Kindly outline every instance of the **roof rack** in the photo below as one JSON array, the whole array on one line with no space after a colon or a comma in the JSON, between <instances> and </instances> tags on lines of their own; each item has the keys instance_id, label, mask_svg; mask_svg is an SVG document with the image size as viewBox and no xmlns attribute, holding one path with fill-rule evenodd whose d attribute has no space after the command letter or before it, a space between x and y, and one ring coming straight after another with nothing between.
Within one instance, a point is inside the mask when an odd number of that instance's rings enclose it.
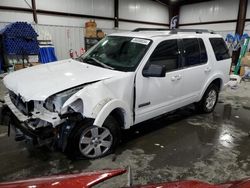
<instances>
[{"instance_id":1,"label":"roof rack","mask_svg":"<svg viewBox=\"0 0 250 188\"><path fill-rule=\"evenodd\" d=\"M137 28L132 31L133 32L146 31L170 31L170 29L160 28Z\"/></svg>"},{"instance_id":2,"label":"roof rack","mask_svg":"<svg viewBox=\"0 0 250 188\"><path fill-rule=\"evenodd\" d=\"M194 32L199 34L204 33L216 34L215 33L215 32L211 30L201 29L174 29L170 31L170 34L176 34L180 32Z\"/></svg>"},{"instance_id":3,"label":"roof rack","mask_svg":"<svg viewBox=\"0 0 250 188\"><path fill-rule=\"evenodd\" d=\"M157 28L137 28L135 29L131 32L147 31L170 31L169 35L170 34L176 34L180 32L193 32L198 34L205 33L215 34L215 32L211 30L201 29L173 29Z\"/></svg>"}]
</instances>

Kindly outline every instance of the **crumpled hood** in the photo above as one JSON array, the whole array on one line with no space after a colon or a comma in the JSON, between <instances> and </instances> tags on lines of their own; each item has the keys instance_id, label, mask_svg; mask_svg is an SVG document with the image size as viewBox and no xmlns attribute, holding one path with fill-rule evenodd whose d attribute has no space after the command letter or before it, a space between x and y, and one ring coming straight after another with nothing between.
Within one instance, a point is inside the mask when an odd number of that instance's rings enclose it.
<instances>
[{"instance_id":1,"label":"crumpled hood","mask_svg":"<svg viewBox=\"0 0 250 188\"><path fill-rule=\"evenodd\" d=\"M26 101L34 100L38 100L43 101L48 97L54 94L68 89L80 85L102 80L123 74L125 73L91 65L83 63L70 59L56 62L43 65L40 65L21 70L11 73L4 78L4 83L7 88L23 98Z\"/></svg>"}]
</instances>

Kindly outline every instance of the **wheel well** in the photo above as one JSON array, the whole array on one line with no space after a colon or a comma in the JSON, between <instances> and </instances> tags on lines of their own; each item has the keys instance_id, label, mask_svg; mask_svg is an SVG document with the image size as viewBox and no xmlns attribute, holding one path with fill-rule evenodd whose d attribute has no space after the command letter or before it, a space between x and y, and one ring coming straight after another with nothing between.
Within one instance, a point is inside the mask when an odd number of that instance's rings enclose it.
<instances>
[{"instance_id":1,"label":"wheel well","mask_svg":"<svg viewBox=\"0 0 250 188\"><path fill-rule=\"evenodd\" d=\"M125 127L125 122L124 113L125 113L123 109L119 108L117 108L113 110L110 114L110 115L116 119L122 129L123 128Z\"/></svg>"},{"instance_id":2,"label":"wheel well","mask_svg":"<svg viewBox=\"0 0 250 188\"><path fill-rule=\"evenodd\" d=\"M213 84L217 86L220 91L221 89L222 83L222 79L218 78L212 81L214 82L210 83Z\"/></svg>"}]
</instances>

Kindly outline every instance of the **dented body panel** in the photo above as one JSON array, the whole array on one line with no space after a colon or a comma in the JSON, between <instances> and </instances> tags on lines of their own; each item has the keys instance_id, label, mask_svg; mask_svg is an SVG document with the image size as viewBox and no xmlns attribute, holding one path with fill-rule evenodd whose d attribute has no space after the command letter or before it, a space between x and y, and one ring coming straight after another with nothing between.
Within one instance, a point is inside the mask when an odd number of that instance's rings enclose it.
<instances>
[{"instance_id":1,"label":"dented body panel","mask_svg":"<svg viewBox=\"0 0 250 188\"><path fill-rule=\"evenodd\" d=\"M44 69L44 74L36 79L43 79L40 77L51 77L52 72L54 75L56 70L59 71L56 67L65 66L65 70L61 72L57 72L57 77L49 82L41 82L37 84L38 80L34 79L28 79L29 75L35 77L36 74L41 74L42 71L36 67L12 73L4 78L4 83L9 90L22 97L21 99L23 102L34 101L34 110L31 112L32 116L22 115L11 101L8 95L6 97L6 101L8 106L21 122L26 122L30 119L38 118L42 120L50 123L55 127L63 123L66 120L59 117L68 112L68 107L73 107L75 101L79 101L83 104L82 116L89 118L96 119L95 125L102 126L103 122L110 112L116 108L120 108L124 113L126 121L126 128L129 128L132 124L131 118L132 116L132 110L129 106L133 103L133 88L130 87L133 83L135 73L129 73L110 70L82 63L73 60L69 60L46 65L39 66ZM46 101L49 104L53 104L55 108L55 112L50 111L43 106L46 105ZM68 97L63 93L68 93L78 87L79 89ZM64 80L66 76L68 80L62 81L64 84L57 84L58 80ZM44 86L48 83L49 89ZM28 73L24 79L22 76ZM35 129L36 128L29 124L29 126ZM81 70L82 75L78 74ZM72 64L75 68L68 70L72 68ZM23 79L18 80L20 76ZM25 82L30 84L21 84Z\"/></svg>"},{"instance_id":2,"label":"dented body panel","mask_svg":"<svg viewBox=\"0 0 250 188\"><path fill-rule=\"evenodd\" d=\"M37 101L44 101L50 96L68 89L76 87L80 85L111 78L115 76L123 74L122 72L110 70L95 66L83 63L70 59L47 64L40 65L17 71L7 75L3 81L5 85L8 89L21 96L24 101L36 100Z\"/></svg>"}]
</instances>

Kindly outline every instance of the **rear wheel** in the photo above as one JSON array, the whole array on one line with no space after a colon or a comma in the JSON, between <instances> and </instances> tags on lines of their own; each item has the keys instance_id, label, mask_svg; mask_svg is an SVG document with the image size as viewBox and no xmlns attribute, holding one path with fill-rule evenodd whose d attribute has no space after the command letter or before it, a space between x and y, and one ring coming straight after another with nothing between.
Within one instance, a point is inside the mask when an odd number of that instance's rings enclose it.
<instances>
[{"instance_id":1,"label":"rear wheel","mask_svg":"<svg viewBox=\"0 0 250 188\"><path fill-rule=\"evenodd\" d=\"M196 102L196 107L199 112L204 113L209 113L213 111L215 107L218 100L219 89L218 88L215 84L211 84L207 89L202 98L197 104Z\"/></svg>"},{"instance_id":2,"label":"rear wheel","mask_svg":"<svg viewBox=\"0 0 250 188\"><path fill-rule=\"evenodd\" d=\"M114 151L114 150L117 146L119 144L120 138L120 130L118 122L111 116L109 116L105 121L102 127L95 126L90 122L82 122L77 125L76 129L72 132L71 139L68 146L69 148L73 149L74 156L80 156L91 159L100 158L109 154Z\"/></svg>"}]
</instances>

